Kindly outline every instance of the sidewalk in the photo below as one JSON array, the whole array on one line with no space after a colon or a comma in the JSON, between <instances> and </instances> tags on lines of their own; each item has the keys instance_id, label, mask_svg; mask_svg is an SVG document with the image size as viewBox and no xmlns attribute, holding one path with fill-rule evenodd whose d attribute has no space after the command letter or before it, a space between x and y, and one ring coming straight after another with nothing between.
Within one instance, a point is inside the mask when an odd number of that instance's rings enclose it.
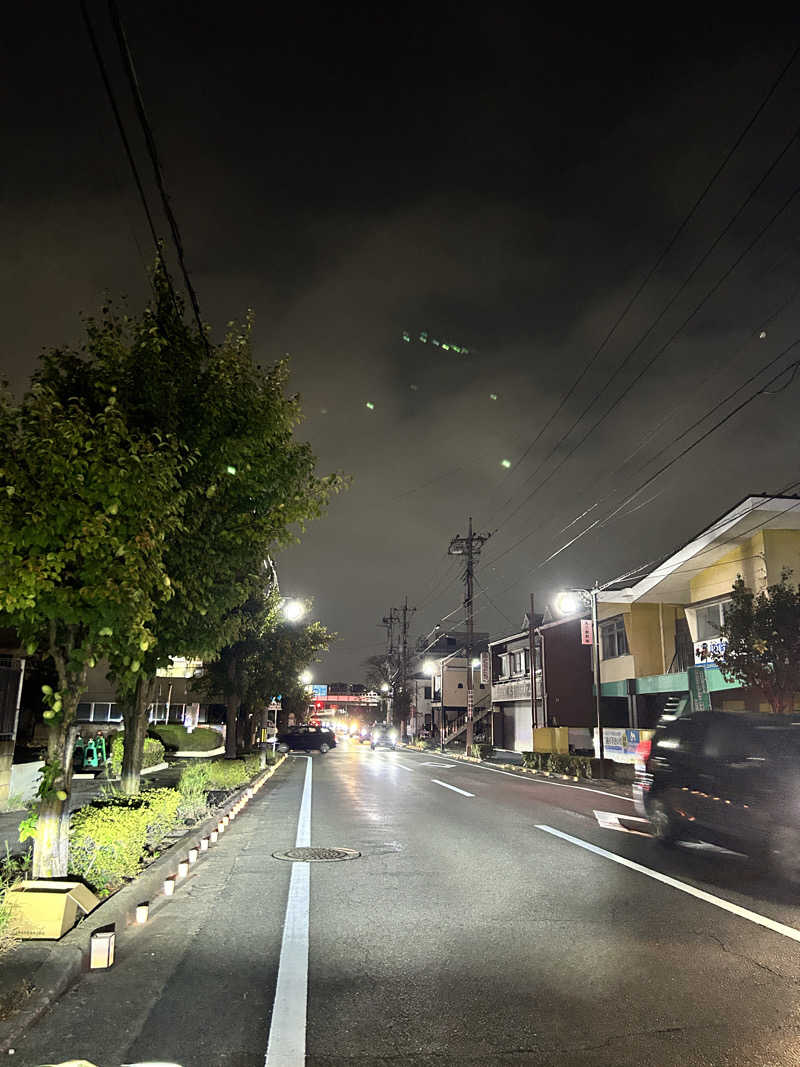
<instances>
[{"instance_id":1,"label":"sidewalk","mask_svg":"<svg viewBox=\"0 0 800 1067\"><path fill-rule=\"evenodd\" d=\"M256 780L264 776L267 781L286 762L283 756L278 763L258 774L256 778L232 791L213 807L208 815L192 827L187 827L173 840L165 842L162 851L136 878L122 886L101 902L88 918L80 922L58 941L22 940L2 958L0 969L0 1054L10 1051L19 1035L38 1018L86 971L91 932L98 927L113 924L116 928L118 946L135 927L134 917L137 904L146 899L157 909L169 907L170 899L163 896L164 876L175 875L179 859L186 854L189 843L195 844L213 829L224 813L228 813ZM176 770L171 768L159 774L168 780L169 772L176 778ZM96 783L85 781L78 784L90 787L89 797Z\"/></svg>"}]
</instances>

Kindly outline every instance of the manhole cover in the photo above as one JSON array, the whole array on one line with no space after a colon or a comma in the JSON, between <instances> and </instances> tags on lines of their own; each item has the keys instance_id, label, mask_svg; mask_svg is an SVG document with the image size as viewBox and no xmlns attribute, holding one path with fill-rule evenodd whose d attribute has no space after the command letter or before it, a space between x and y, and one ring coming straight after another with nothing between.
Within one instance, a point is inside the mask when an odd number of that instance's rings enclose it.
<instances>
[{"instance_id":1,"label":"manhole cover","mask_svg":"<svg viewBox=\"0 0 800 1067\"><path fill-rule=\"evenodd\" d=\"M299 862L329 862L356 859L362 854L357 850L345 848L333 848L295 847L285 851L273 853L273 857L278 859Z\"/></svg>"}]
</instances>

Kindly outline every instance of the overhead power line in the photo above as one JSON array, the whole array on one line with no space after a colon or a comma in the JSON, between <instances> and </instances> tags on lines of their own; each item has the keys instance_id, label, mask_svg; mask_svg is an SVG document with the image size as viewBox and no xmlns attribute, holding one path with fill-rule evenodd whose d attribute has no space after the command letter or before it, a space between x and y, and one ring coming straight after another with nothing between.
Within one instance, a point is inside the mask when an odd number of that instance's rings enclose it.
<instances>
[{"instance_id":1,"label":"overhead power line","mask_svg":"<svg viewBox=\"0 0 800 1067\"><path fill-rule=\"evenodd\" d=\"M138 168L113 89L108 72L89 13L86 0L81 0L80 5L86 30L105 90L133 177L134 181L158 258L171 288L172 284L163 257L161 244Z\"/></svg>"},{"instance_id":2,"label":"overhead power line","mask_svg":"<svg viewBox=\"0 0 800 1067\"><path fill-rule=\"evenodd\" d=\"M658 256L602 340L549 417L515 463L513 470L518 468L541 439L564 408L651 280L661 267L706 198L708 194L767 106L800 52L799 45L780 71L755 110L671 237ZM662 312L662 317L670 305L671 301ZM636 345L640 344L647 334Z\"/></svg>"},{"instance_id":3,"label":"overhead power line","mask_svg":"<svg viewBox=\"0 0 800 1067\"><path fill-rule=\"evenodd\" d=\"M208 352L209 346L207 334L203 324L198 299L187 268L183 243L177 221L166 188L153 131L146 112L138 78L120 14L115 0L109 0L108 6L128 82L132 92L137 113L144 136L147 149L163 208L169 224L181 271L193 310L198 329Z\"/></svg>"},{"instance_id":4,"label":"overhead power line","mask_svg":"<svg viewBox=\"0 0 800 1067\"><path fill-rule=\"evenodd\" d=\"M727 280L765 234L796 198L800 192L800 184L794 189L736 258L708 290L687 316L668 338L655 352L618 396L592 424L573 446L503 521L502 525L506 525L553 477L619 405ZM800 125L784 146L710 247L682 283L664 310L657 316L656 323L661 318L713 250L800 135ZM600 390L584 408L578 417L559 439L525 482L534 478L586 415L599 397L624 367L652 328L652 325L618 366Z\"/></svg>"}]
</instances>

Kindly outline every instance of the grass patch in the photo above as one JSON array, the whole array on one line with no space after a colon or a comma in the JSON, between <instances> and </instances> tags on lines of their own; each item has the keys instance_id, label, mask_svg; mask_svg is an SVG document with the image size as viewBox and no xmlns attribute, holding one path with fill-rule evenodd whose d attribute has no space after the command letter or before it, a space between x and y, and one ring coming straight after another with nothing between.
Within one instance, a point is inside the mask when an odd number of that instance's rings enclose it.
<instances>
[{"instance_id":1,"label":"grass patch","mask_svg":"<svg viewBox=\"0 0 800 1067\"><path fill-rule=\"evenodd\" d=\"M190 734L182 724L158 724L151 727L149 731L150 735L156 735L167 750L178 751L207 752L220 747L222 743L221 733L206 727L197 727Z\"/></svg>"}]
</instances>

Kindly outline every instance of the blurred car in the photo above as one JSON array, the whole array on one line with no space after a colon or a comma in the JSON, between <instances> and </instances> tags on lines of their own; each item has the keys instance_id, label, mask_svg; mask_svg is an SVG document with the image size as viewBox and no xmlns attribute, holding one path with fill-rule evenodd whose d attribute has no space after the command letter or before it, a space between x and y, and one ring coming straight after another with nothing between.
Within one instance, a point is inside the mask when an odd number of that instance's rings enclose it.
<instances>
[{"instance_id":1,"label":"blurred car","mask_svg":"<svg viewBox=\"0 0 800 1067\"><path fill-rule=\"evenodd\" d=\"M369 743L371 736L371 728L367 726L362 726L354 737L362 743Z\"/></svg>"},{"instance_id":2,"label":"blurred car","mask_svg":"<svg viewBox=\"0 0 800 1067\"><path fill-rule=\"evenodd\" d=\"M774 715L708 711L683 716L657 728L652 739L639 744L633 793L637 812L649 819L654 836L666 845L683 838L698 839L769 860L780 873L793 879L800 878L800 722L790 715L777 720Z\"/></svg>"},{"instance_id":3,"label":"blurred car","mask_svg":"<svg viewBox=\"0 0 800 1067\"><path fill-rule=\"evenodd\" d=\"M373 751L378 747L382 746L396 750L398 739L398 731L391 724L385 723L378 723L372 729L370 736L370 744Z\"/></svg>"},{"instance_id":4,"label":"blurred car","mask_svg":"<svg viewBox=\"0 0 800 1067\"><path fill-rule=\"evenodd\" d=\"M307 725L299 725L279 735L277 745L278 751L285 753L292 750L309 751L317 750L323 754L327 753L331 748L336 747L336 739L334 733L319 726Z\"/></svg>"}]
</instances>

